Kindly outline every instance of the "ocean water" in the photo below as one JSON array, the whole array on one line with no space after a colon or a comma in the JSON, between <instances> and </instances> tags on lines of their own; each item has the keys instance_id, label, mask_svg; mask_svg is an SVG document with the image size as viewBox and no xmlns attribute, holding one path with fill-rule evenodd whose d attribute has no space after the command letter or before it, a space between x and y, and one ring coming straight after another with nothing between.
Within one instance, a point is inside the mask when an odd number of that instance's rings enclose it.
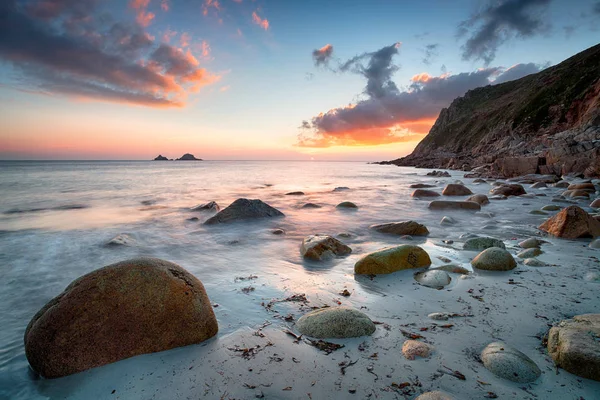
<instances>
[{"instance_id":1,"label":"ocean water","mask_svg":"<svg viewBox=\"0 0 600 400\"><path fill-rule=\"evenodd\" d=\"M411 199L409 184L418 182L436 184L438 192L447 183L460 179L475 192L488 193L489 184L476 185L457 171L451 171L452 178L426 177L428 170L350 162L302 162L206 161L202 162L0 162L0 399L87 398L112 398L109 391L94 395L77 389L81 387L101 388L106 375L93 371L58 380L42 380L30 371L24 354L23 335L29 320L45 303L58 294L75 278L100 267L136 256L152 256L175 262L190 271L202 281L215 308L220 328L219 337L224 337L241 329L258 327L271 318L260 304L265 300L303 293L317 298L335 294L343 287L352 288L354 305L371 303L386 287L355 279L351 269L360 255L379 248L400 243L417 243L429 252L436 265L444 264L437 257L448 257L469 269L469 256L458 252L443 240L456 240L464 233L484 234L507 240L531 236L544 217L522 212L523 207L537 208L550 203L550 195L493 202L482 211L493 215L457 211L433 212L427 209L428 200ZM196 204L215 201L223 208L240 197L262 200L282 211L287 217L207 227L201 223L214 213L189 211ZM335 234L349 232L353 237L342 240L354 249L350 257L320 264L303 261L299 253L300 242L307 235L316 233ZM409 241L393 236L379 234L368 229L371 224L412 219L429 226L429 238ZM110 372L111 384L127 386L136 368L155 368L159 376L163 354L148 356L98 369ZM106 247L107 240L123 232L136 239L132 246ZM342 201L352 201L359 206L358 210L339 210L334 207ZM443 215L453 216L459 224L449 227L439 225ZM182 398L197 398L201 389L184 388ZM159 392L165 385L155 384L153 398L178 398ZM166 353L174 364L187 353L174 350ZM307 201L323 205L321 209L301 209ZM250 282L234 279L255 274L260 279ZM118 398L150 398L149 394L137 393ZM256 289L247 295L240 289L251 284ZM305 196L287 196L290 191L304 191ZM285 229L286 235L271 234L274 228ZM542 195L549 192L544 189L527 190ZM334 191L338 186L349 190Z\"/></svg>"}]
</instances>

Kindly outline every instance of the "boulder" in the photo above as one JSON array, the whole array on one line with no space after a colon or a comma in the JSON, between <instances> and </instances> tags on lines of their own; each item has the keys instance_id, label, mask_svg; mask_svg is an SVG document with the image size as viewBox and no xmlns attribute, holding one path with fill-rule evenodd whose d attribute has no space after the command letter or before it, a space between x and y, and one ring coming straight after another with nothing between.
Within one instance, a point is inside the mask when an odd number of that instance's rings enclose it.
<instances>
[{"instance_id":1,"label":"boulder","mask_svg":"<svg viewBox=\"0 0 600 400\"><path fill-rule=\"evenodd\" d=\"M600 223L581 208L573 205L564 209L540 225L539 229L557 237L572 239L590 237L594 238L600 236Z\"/></svg>"},{"instance_id":2,"label":"boulder","mask_svg":"<svg viewBox=\"0 0 600 400\"><path fill-rule=\"evenodd\" d=\"M157 352L201 342L215 335L219 328L209 299L201 282L180 266L166 261L153 258L138 258L117 263L96 270L75 280L59 295L46 304L32 319L25 331L25 353L32 368L45 378L55 378L72 374L141 354Z\"/></svg>"},{"instance_id":3,"label":"boulder","mask_svg":"<svg viewBox=\"0 0 600 400\"><path fill-rule=\"evenodd\" d=\"M579 189L575 190L569 190L562 192L562 196L566 198L571 198L580 197L589 198L590 196L590 192L584 190L580 190Z\"/></svg>"},{"instance_id":4,"label":"boulder","mask_svg":"<svg viewBox=\"0 0 600 400\"><path fill-rule=\"evenodd\" d=\"M451 279L447 272L437 269L432 269L426 271L415 274L414 279L420 284L424 286L438 289L442 288L450 283Z\"/></svg>"},{"instance_id":5,"label":"boulder","mask_svg":"<svg viewBox=\"0 0 600 400\"><path fill-rule=\"evenodd\" d=\"M412 184L408 187L411 188L417 189L422 188L431 188L436 186L437 185L427 184L420 183L416 184Z\"/></svg>"},{"instance_id":6,"label":"boulder","mask_svg":"<svg viewBox=\"0 0 600 400\"><path fill-rule=\"evenodd\" d=\"M449 184L443 189L442 194L446 196L462 196L469 195L473 194L472 191L465 186L461 184Z\"/></svg>"},{"instance_id":7,"label":"boulder","mask_svg":"<svg viewBox=\"0 0 600 400\"><path fill-rule=\"evenodd\" d=\"M444 225L446 226L453 225L457 223L457 221L451 217L447 216L445 216L441 219L440 224L440 225Z\"/></svg>"},{"instance_id":8,"label":"boulder","mask_svg":"<svg viewBox=\"0 0 600 400\"><path fill-rule=\"evenodd\" d=\"M356 209L359 207L354 203L349 201L345 201L340 203L336 206L336 208L345 209Z\"/></svg>"},{"instance_id":9,"label":"boulder","mask_svg":"<svg viewBox=\"0 0 600 400\"><path fill-rule=\"evenodd\" d=\"M543 251L538 248L533 247L535 248L530 248L520 251L517 255L518 259L519 258L525 259L537 257L543 253Z\"/></svg>"},{"instance_id":10,"label":"boulder","mask_svg":"<svg viewBox=\"0 0 600 400\"><path fill-rule=\"evenodd\" d=\"M581 190L590 192L595 193L596 189L593 183L589 182L586 183L572 184L567 187L568 190Z\"/></svg>"},{"instance_id":11,"label":"boulder","mask_svg":"<svg viewBox=\"0 0 600 400\"><path fill-rule=\"evenodd\" d=\"M504 184L494 188L490 190L490 194L494 195L511 196L517 196L527 194L522 185L516 184Z\"/></svg>"},{"instance_id":12,"label":"boulder","mask_svg":"<svg viewBox=\"0 0 600 400\"><path fill-rule=\"evenodd\" d=\"M476 194L466 199L466 201L474 202L479 204L482 205L486 205L490 203L490 202L487 196L483 194Z\"/></svg>"},{"instance_id":13,"label":"boulder","mask_svg":"<svg viewBox=\"0 0 600 400\"><path fill-rule=\"evenodd\" d=\"M328 307L310 312L301 317L296 323L296 327L301 334L316 338L347 338L364 336L373 334L376 329L375 325L367 315L357 310L346 307Z\"/></svg>"},{"instance_id":14,"label":"boulder","mask_svg":"<svg viewBox=\"0 0 600 400\"><path fill-rule=\"evenodd\" d=\"M505 379L520 383L526 383L535 381L540 377L541 371L537 365L528 356L516 349L509 346L505 343L499 342L493 342L484 348L481 354L481 359L485 367L494 374Z\"/></svg>"},{"instance_id":15,"label":"boulder","mask_svg":"<svg viewBox=\"0 0 600 400\"><path fill-rule=\"evenodd\" d=\"M558 366L573 374L589 379L600 381L600 314L585 314L576 316L571 319L561 321L558 326L551 328L548 337L547 348L550 355L556 364Z\"/></svg>"},{"instance_id":16,"label":"boulder","mask_svg":"<svg viewBox=\"0 0 600 400\"><path fill-rule=\"evenodd\" d=\"M322 208L322 206L314 203L305 203L305 204L301 206L301 208L306 209L311 209Z\"/></svg>"},{"instance_id":17,"label":"boulder","mask_svg":"<svg viewBox=\"0 0 600 400\"><path fill-rule=\"evenodd\" d=\"M115 246L131 246L135 245L136 242L134 238L127 234L118 234L106 243L106 246L112 247Z\"/></svg>"},{"instance_id":18,"label":"boulder","mask_svg":"<svg viewBox=\"0 0 600 400\"><path fill-rule=\"evenodd\" d=\"M591 242L590 241L589 248L597 249L600 249L600 239L596 239Z\"/></svg>"},{"instance_id":19,"label":"boulder","mask_svg":"<svg viewBox=\"0 0 600 400\"><path fill-rule=\"evenodd\" d=\"M451 177L451 175L446 171L439 171L435 170L426 174L427 176L442 177Z\"/></svg>"},{"instance_id":20,"label":"boulder","mask_svg":"<svg viewBox=\"0 0 600 400\"><path fill-rule=\"evenodd\" d=\"M263 218L282 217L286 216L283 213L258 199L248 200L250 199L241 198L236 200L227 207L219 212L214 216L206 221L205 224L209 225L223 223L229 223L244 220L250 220Z\"/></svg>"},{"instance_id":21,"label":"boulder","mask_svg":"<svg viewBox=\"0 0 600 400\"><path fill-rule=\"evenodd\" d=\"M399 245L382 249L365 255L356 262L354 269L356 274L386 274L407 269L428 267L431 263L431 259L426 251L419 247L414 245Z\"/></svg>"},{"instance_id":22,"label":"boulder","mask_svg":"<svg viewBox=\"0 0 600 400\"><path fill-rule=\"evenodd\" d=\"M591 208L596 208L596 209L600 208L600 198L596 198L590 205Z\"/></svg>"},{"instance_id":23,"label":"boulder","mask_svg":"<svg viewBox=\"0 0 600 400\"><path fill-rule=\"evenodd\" d=\"M294 192L289 192L284 195L291 196L301 196L305 195L305 193L301 191L292 191Z\"/></svg>"},{"instance_id":24,"label":"boulder","mask_svg":"<svg viewBox=\"0 0 600 400\"><path fill-rule=\"evenodd\" d=\"M543 242L543 241L540 240L536 238L529 238L527 239L522 241L517 244L522 248L526 249L535 248L539 248Z\"/></svg>"},{"instance_id":25,"label":"boulder","mask_svg":"<svg viewBox=\"0 0 600 400\"><path fill-rule=\"evenodd\" d=\"M301 245L300 252L304 258L319 261L333 258L337 256L344 256L349 254L352 252L351 248L347 246L340 241L331 236L325 235L310 235L304 239Z\"/></svg>"},{"instance_id":26,"label":"boulder","mask_svg":"<svg viewBox=\"0 0 600 400\"><path fill-rule=\"evenodd\" d=\"M544 211L557 211L562 209L562 207L555 205L546 205L541 208Z\"/></svg>"},{"instance_id":27,"label":"boulder","mask_svg":"<svg viewBox=\"0 0 600 400\"><path fill-rule=\"evenodd\" d=\"M524 264L528 266L535 267L545 267L549 265L546 263L535 258L527 258L524 260Z\"/></svg>"},{"instance_id":28,"label":"boulder","mask_svg":"<svg viewBox=\"0 0 600 400\"><path fill-rule=\"evenodd\" d=\"M493 247L497 247L502 249L506 249L504 242L501 240L489 237L474 237L466 240L463 246L463 250L475 250L479 251L487 249Z\"/></svg>"},{"instance_id":29,"label":"boulder","mask_svg":"<svg viewBox=\"0 0 600 400\"><path fill-rule=\"evenodd\" d=\"M454 400L454 398L447 394L443 392L439 391L432 391L430 392L426 392L418 396L415 400Z\"/></svg>"},{"instance_id":30,"label":"boulder","mask_svg":"<svg viewBox=\"0 0 600 400\"><path fill-rule=\"evenodd\" d=\"M495 247L490 247L477 255L471 262L473 267L481 270L496 271L506 271L514 269L517 265L512 255L507 251L501 248Z\"/></svg>"},{"instance_id":31,"label":"boulder","mask_svg":"<svg viewBox=\"0 0 600 400\"><path fill-rule=\"evenodd\" d=\"M217 212L220 210L220 206L214 201L211 201L206 203L194 206L195 207L190 208L191 211L212 211Z\"/></svg>"},{"instance_id":32,"label":"boulder","mask_svg":"<svg viewBox=\"0 0 600 400\"><path fill-rule=\"evenodd\" d=\"M436 200L429 203L428 208L434 210L470 210L477 211L481 210L481 206L477 203L469 201L450 201Z\"/></svg>"},{"instance_id":33,"label":"boulder","mask_svg":"<svg viewBox=\"0 0 600 400\"><path fill-rule=\"evenodd\" d=\"M548 213L544 211L540 210L533 210L529 211L529 214L534 215L544 215L542 216L548 215Z\"/></svg>"},{"instance_id":34,"label":"boulder","mask_svg":"<svg viewBox=\"0 0 600 400\"><path fill-rule=\"evenodd\" d=\"M568 188L570 185L568 181L562 180L560 181L555 183L553 186L559 188Z\"/></svg>"},{"instance_id":35,"label":"boulder","mask_svg":"<svg viewBox=\"0 0 600 400\"><path fill-rule=\"evenodd\" d=\"M420 189L416 189L411 195L411 197L438 197L441 195L440 194L434 191L430 190Z\"/></svg>"},{"instance_id":36,"label":"boulder","mask_svg":"<svg viewBox=\"0 0 600 400\"><path fill-rule=\"evenodd\" d=\"M531 188L536 189L547 188L547 187L546 183L542 182L537 182L532 185L531 184Z\"/></svg>"},{"instance_id":37,"label":"boulder","mask_svg":"<svg viewBox=\"0 0 600 400\"><path fill-rule=\"evenodd\" d=\"M425 358L429 358L434 351L434 347L426 343L415 340L406 340L402 347L402 353L407 360L413 360L417 357Z\"/></svg>"},{"instance_id":38,"label":"boulder","mask_svg":"<svg viewBox=\"0 0 600 400\"><path fill-rule=\"evenodd\" d=\"M378 232L399 235L425 236L429 234L428 230L425 226L414 221L405 221L403 222L394 222L382 224L372 225L371 224L370 228Z\"/></svg>"}]
</instances>

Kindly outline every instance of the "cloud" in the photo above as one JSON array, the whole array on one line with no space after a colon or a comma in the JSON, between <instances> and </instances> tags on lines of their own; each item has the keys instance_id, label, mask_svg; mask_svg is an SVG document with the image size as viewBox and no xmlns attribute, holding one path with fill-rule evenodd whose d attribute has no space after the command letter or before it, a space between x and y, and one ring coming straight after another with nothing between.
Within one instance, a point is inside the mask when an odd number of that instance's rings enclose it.
<instances>
[{"instance_id":1,"label":"cloud","mask_svg":"<svg viewBox=\"0 0 600 400\"><path fill-rule=\"evenodd\" d=\"M519 79L523 77L531 74L536 73L549 66L550 65L543 65L532 63L521 63L513 66L507 69L494 80L492 84L497 84Z\"/></svg>"},{"instance_id":2,"label":"cloud","mask_svg":"<svg viewBox=\"0 0 600 400\"><path fill-rule=\"evenodd\" d=\"M132 9L136 10L136 20L141 26L145 27L149 26L152 21L155 17L155 14L146 10L149 4L150 0L131 0L129 4Z\"/></svg>"},{"instance_id":3,"label":"cloud","mask_svg":"<svg viewBox=\"0 0 600 400\"><path fill-rule=\"evenodd\" d=\"M220 11L222 11L221 3L217 0L205 0L202 6L202 12L204 16L208 15L210 9L214 9L216 13Z\"/></svg>"},{"instance_id":4,"label":"cloud","mask_svg":"<svg viewBox=\"0 0 600 400\"><path fill-rule=\"evenodd\" d=\"M187 47L189 46L191 41L191 37L189 33L185 32L181 34L180 39L180 46L183 47Z\"/></svg>"},{"instance_id":5,"label":"cloud","mask_svg":"<svg viewBox=\"0 0 600 400\"><path fill-rule=\"evenodd\" d=\"M393 57L398 54L399 44L393 44L377 51L359 55L341 64L338 70L360 74L365 77L367 84L363 93L365 97L354 104L329 110L302 122L296 145L302 147L361 146L376 145L419 140L429 131L442 108L446 107L456 98L465 94L468 90L487 85L499 79L509 80L516 79L531 72L535 64L519 64L507 70L499 67L487 68L452 75L447 73L435 77L425 72L413 76L405 90L400 90L392 80L392 75L398 69L393 63Z\"/></svg>"},{"instance_id":6,"label":"cloud","mask_svg":"<svg viewBox=\"0 0 600 400\"><path fill-rule=\"evenodd\" d=\"M490 3L482 10L460 24L458 30L458 36L470 35L463 47L463 60L483 60L488 66L495 57L497 49L505 42L515 37L524 38L531 37L544 31L547 27L542 18L543 13L552 0L504 0Z\"/></svg>"},{"instance_id":7,"label":"cloud","mask_svg":"<svg viewBox=\"0 0 600 400\"><path fill-rule=\"evenodd\" d=\"M333 52L333 47L331 44L327 44L319 49L313 50L312 55L313 59L316 66L327 65L332 56Z\"/></svg>"},{"instance_id":8,"label":"cloud","mask_svg":"<svg viewBox=\"0 0 600 400\"><path fill-rule=\"evenodd\" d=\"M438 52L439 44L429 44L425 46L424 51L424 57L422 58L422 62L427 65L431 64L433 58L437 57L439 54Z\"/></svg>"},{"instance_id":9,"label":"cloud","mask_svg":"<svg viewBox=\"0 0 600 400\"><path fill-rule=\"evenodd\" d=\"M165 12L166 12L170 10L170 4L169 0L161 0L161 9Z\"/></svg>"},{"instance_id":10,"label":"cloud","mask_svg":"<svg viewBox=\"0 0 600 400\"><path fill-rule=\"evenodd\" d=\"M254 11L252 14L252 19L254 23L258 25L265 30L268 30L269 28L270 23L269 22L266 18L264 19L263 19Z\"/></svg>"},{"instance_id":11,"label":"cloud","mask_svg":"<svg viewBox=\"0 0 600 400\"><path fill-rule=\"evenodd\" d=\"M0 15L4 16L0 29L0 60L13 66L17 74L14 79L18 87L27 90L49 94L64 94L85 99L94 99L160 107L179 107L185 105L186 96L204 85L215 82L219 77L200 67L198 60L189 52L184 52L165 43L156 45L154 39L140 25L121 22L112 23L107 16L94 17L94 1L79 1L89 6L87 16L75 29L64 23L77 17L72 9L63 6L67 0L51 0L44 2L44 12L20 7L15 0L4 0L0 5ZM130 2L131 7L145 7L147 1Z\"/></svg>"}]
</instances>

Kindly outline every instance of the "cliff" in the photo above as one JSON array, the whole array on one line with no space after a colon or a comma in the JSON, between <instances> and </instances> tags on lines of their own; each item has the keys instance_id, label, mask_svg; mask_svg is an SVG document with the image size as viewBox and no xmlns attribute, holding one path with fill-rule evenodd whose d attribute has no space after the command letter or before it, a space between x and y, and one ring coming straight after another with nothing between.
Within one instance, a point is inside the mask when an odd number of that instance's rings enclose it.
<instances>
[{"instance_id":1,"label":"cliff","mask_svg":"<svg viewBox=\"0 0 600 400\"><path fill-rule=\"evenodd\" d=\"M429 133L409 156L388 162L397 165L470 170L474 169L482 174L511 177L531 173L558 174L583 173L587 176L600 176L600 45L596 45L550 68L514 81L474 89L454 100L448 108L443 109Z\"/></svg>"}]
</instances>

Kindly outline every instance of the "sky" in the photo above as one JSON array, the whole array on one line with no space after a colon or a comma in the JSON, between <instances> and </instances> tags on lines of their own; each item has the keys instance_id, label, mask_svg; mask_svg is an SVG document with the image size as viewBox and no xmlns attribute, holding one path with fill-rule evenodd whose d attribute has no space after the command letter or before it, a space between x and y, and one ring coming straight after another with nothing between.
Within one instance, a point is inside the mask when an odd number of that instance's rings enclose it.
<instances>
[{"instance_id":1,"label":"sky","mask_svg":"<svg viewBox=\"0 0 600 400\"><path fill-rule=\"evenodd\" d=\"M511 80L542 70L600 42L600 0L338 0L0 0L0 159L137 160L164 156L175 159L186 152L207 160L390 160L410 153L431 127L442 109L470 89Z\"/></svg>"}]
</instances>

